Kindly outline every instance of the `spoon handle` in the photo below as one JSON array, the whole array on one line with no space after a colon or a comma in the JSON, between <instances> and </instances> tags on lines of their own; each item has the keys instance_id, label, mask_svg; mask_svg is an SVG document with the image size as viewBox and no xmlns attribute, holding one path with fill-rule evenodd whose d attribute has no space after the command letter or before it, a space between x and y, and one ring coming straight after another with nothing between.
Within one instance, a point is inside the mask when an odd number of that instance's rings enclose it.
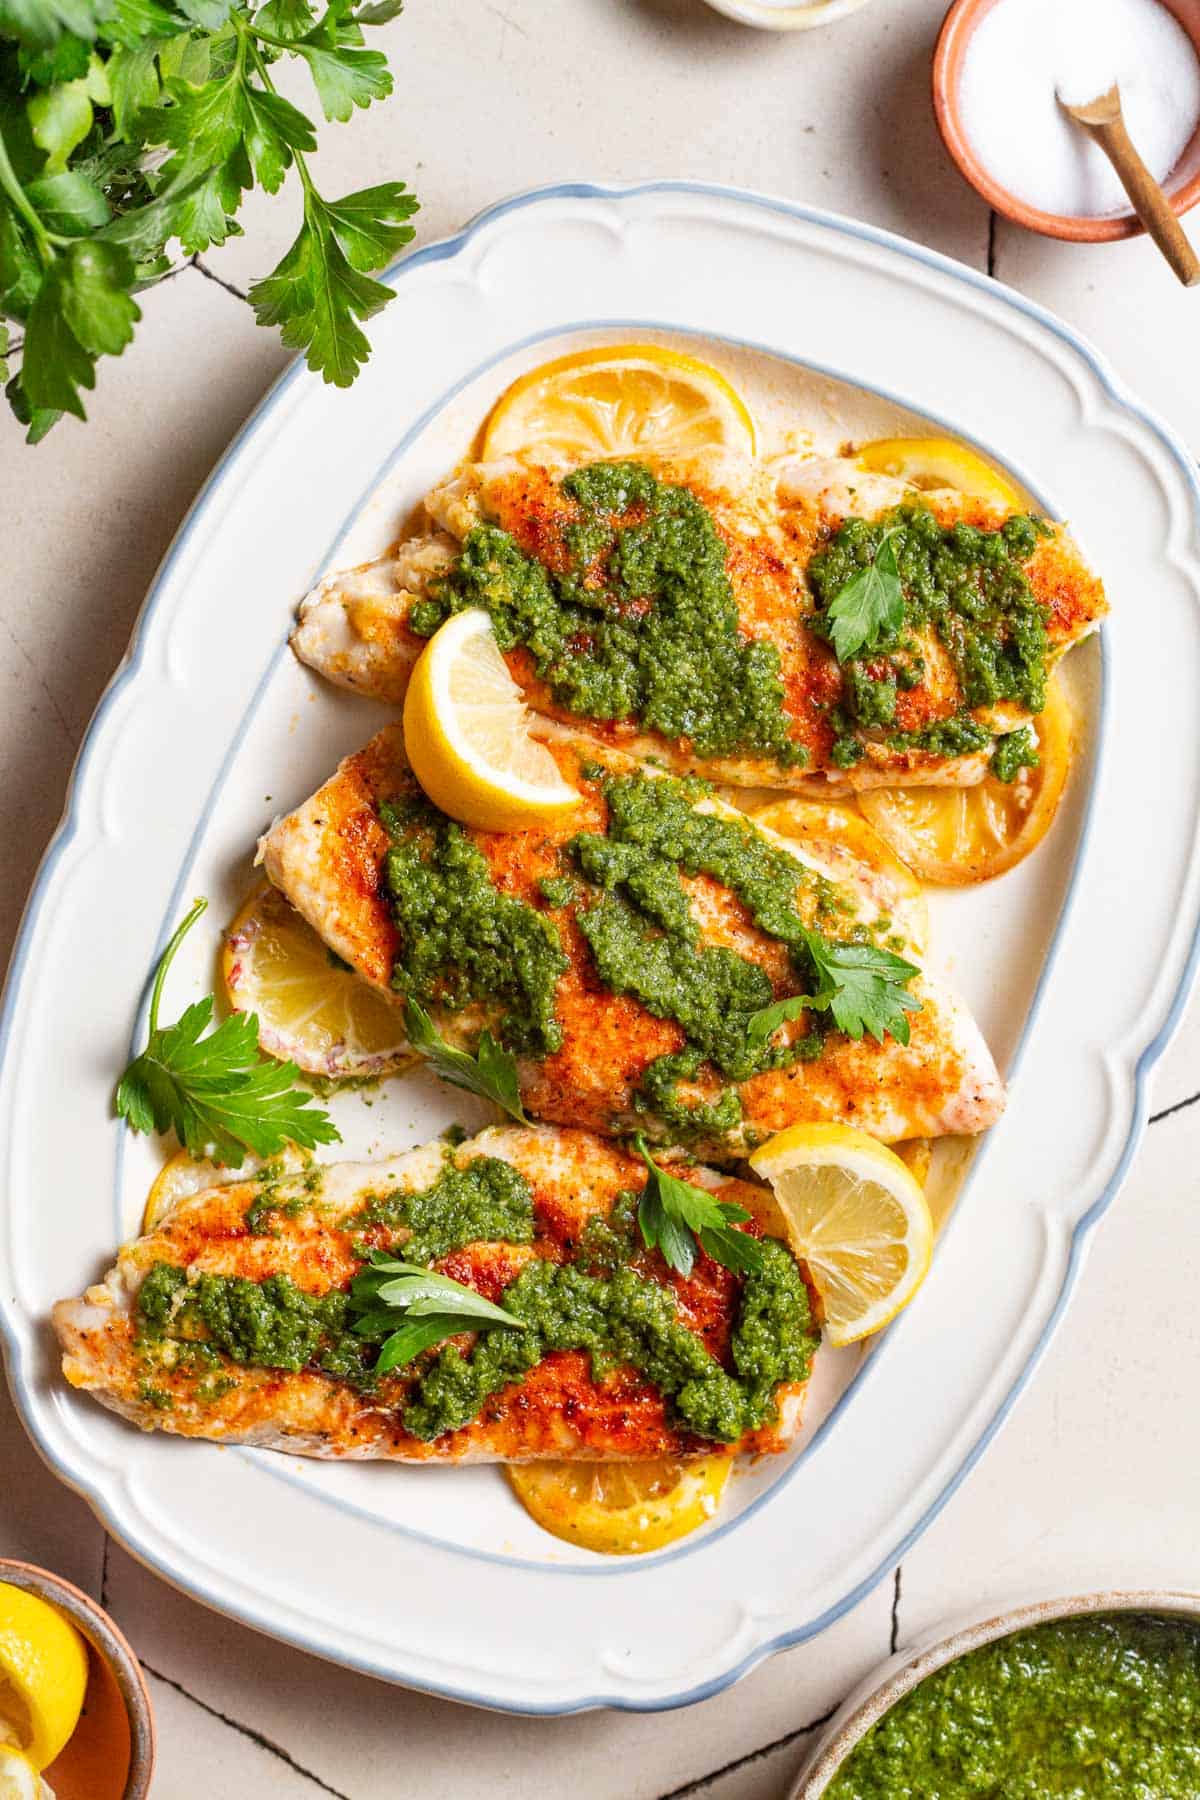
<instances>
[{"instance_id":1,"label":"spoon handle","mask_svg":"<svg viewBox=\"0 0 1200 1800\"><path fill-rule=\"evenodd\" d=\"M1181 282L1188 287L1200 284L1200 262L1161 187L1151 174L1131 139L1122 116L1118 114L1114 119L1099 123L1081 122L1108 157L1124 187L1136 214Z\"/></svg>"}]
</instances>

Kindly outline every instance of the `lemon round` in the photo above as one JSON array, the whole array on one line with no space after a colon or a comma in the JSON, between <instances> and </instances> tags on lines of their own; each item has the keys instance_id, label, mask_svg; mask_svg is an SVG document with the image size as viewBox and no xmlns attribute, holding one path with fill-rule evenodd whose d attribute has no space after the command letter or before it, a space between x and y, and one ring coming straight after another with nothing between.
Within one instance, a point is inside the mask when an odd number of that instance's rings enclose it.
<instances>
[{"instance_id":1,"label":"lemon round","mask_svg":"<svg viewBox=\"0 0 1200 1800\"><path fill-rule=\"evenodd\" d=\"M252 893L227 932L221 963L225 986L232 1008L258 1016L260 1047L271 1056L294 1061L301 1070L331 1078L370 1077L391 1073L413 1059L407 1047L401 1009L332 955L314 930L275 888L265 884Z\"/></svg>"},{"instance_id":2,"label":"lemon round","mask_svg":"<svg viewBox=\"0 0 1200 1800\"><path fill-rule=\"evenodd\" d=\"M965 886L989 880L1016 866L1036 848L1051 825L1063 793L1073 756L1073 729L1070 708L1056 682L1049 683L1045 709L1033 721L1038 743L1039 765L1033 769L1022 769L1012 782L1004 783L989 773L978 785L961 788L922 787L869 789L858 800L870 824L920 879L940 885Z\"/></svg>"},{"instance_id":3,"label":"lemon round","mask_svg":"<svg viewBox=\"0 0 1200 1800\"><path fill-rule=\"evenodd\" d=\"M406 694L403 718L406 754L414 773L428 796L448 816L486 831L517 831L555 822L580 805L580 793L563 779L549 750L529 733L529 712L496 644L490 618L483 609L469 609L445 621L419 657Z\"/></svg>"},{"instance_id":4,"label":"lemon round","mask_svg":"<svg viewBox=\"0 0 1200 1800\"><path fill-rule=\"evenodd\" d=\"M625 1462L551 1461L509 1466L508 1475L518 1499L538 1524L558 1538L603 1554L624 1555L654 1551L694 1531L715 1516L732 1466L728 1454L689 1460L664 1458Z\"/></svg>"},{"instance_id":5,"label":"lemon round","mask_svg":"<svg viewBox=\"0 0 1200 1800\"><path fill-rule=\"evenodd\" d=\"M755 455L756 437L753 419L737 391L715 367L688 355L652 344L623 344L572 353L535 368L516 380L498 400L484 426L480 454L485 461L520 451L545 450L574 462L646 455L669 458L720 448Z\"/></svg>"},{"instance_id":6,"label":"lemon round","mask_svg":"<svg viewBox=\"0 0 1200 1800\"><path fill-rule=\"evenodd\" d=\"M53 1800L53 1791L42 1779L36 1766L26 1755L10 1746L0 1744L0 1800Z\"/></svg>"},{"instance_id":7,"label":"lemon round","mask_svg":"<svg viewBox=\"0 0 1200 1800\"><path fill-rule=\"evenodd\" d=\"M787 1226L792 1251L805 1263L822 1301L825 1335L834 1346L848 1344L876 1332L909 1303L920 1286L930 1265L934 1234L932 1218L920 1184L900 1156L861 1131L838 1124L794 1126L776 1135L749 1158L751 1169L770 1183Z\"/></svg>"},{"instance_id":8,"label":"lemon round","mask_svg":"<svg viewBox=\"0 0 1200 1800\"><path fill-rule=\"evenodd\" d=\"M860 467L869 472L897 477L922 490L949 488L1009 511L1020 510L1024 503L1016 487L976 451L955 440L943 437L913 438L900 437L873 441L860 447L855 457Z\"/></svg>"},{"instance_id":9,"label":"lemon round","mask_svg":"<svg viewBox=\"0 0 1200 1800\"><path fill-rule=\"evenodd\" d=\"M73 1625L45 1600L9 1583L0 1583L0 1722L12 1726L18 1747L39 1772L56 1758L72 1734L79 1719L87 1683L88 1663L84 1641Z\"/></svg>"},{"instance_id":10,"label":"lemon round","mask_svg":"<svg viewBox=\"0 0 1200 1800\"><path fill-rule=\"evenodd\" d=\"M928 904L920 882L854 806L833 802L788 799L768 804L754 812L755 823L792 842L821 862L835 879L847 880L852 887L862 884L864 870L870 871L872 897L917 955L928 949L929 933Z\"/></svg>"}]
</instances>

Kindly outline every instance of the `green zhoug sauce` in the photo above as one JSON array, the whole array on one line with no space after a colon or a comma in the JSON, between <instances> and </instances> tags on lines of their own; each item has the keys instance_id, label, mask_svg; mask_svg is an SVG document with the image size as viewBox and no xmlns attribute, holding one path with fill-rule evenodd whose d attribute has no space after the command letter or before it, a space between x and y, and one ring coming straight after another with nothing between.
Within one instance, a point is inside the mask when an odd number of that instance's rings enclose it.
<instances>
[{"instance_id":1,"label":"green zhoug sauce","mask_svg":"<svg viewBox=\"0 0 1200 1800\"><path fill-rule=\"evenodd\" d=\"M530 906L504 894L493 884L486 860L467 834L421 797L383 807L381 815L392 841L384 863L384 882L401 940L392 985L416 999L454 1011L480 1001L500 1007L499 1032L510 1049L542 1057L560 1048L563 1037L553 1010L557 979L569 965L552 922Z\"/></svg>"},{"instance_id":2,"label":"green zhoug sauce","mask_svg":"<svg viewBox=\"0 0 1200 1800\"><path fill-rule=\"evenodd\" d=\"M1200 1628L1183 1619L1118 1614L1048 1623L983 1646L929 1677L899 1703L870 1731L826 1790L826 1800L1042 1800L1193 1800L1200 1791Z\"/></svg>"},{"instance_id":3,"label":"green zhoug sauce","mask_svg":"<svg viewBox=\"0 0 1200 1800\"><path fill-rule=\"evenodd\" d=\"M824 1039L818 1030L784 1048L747 1043L751 1015L773 1002L773 987L762 967L727 947L702 944L680 875L713 877L743 902L761 931L788 947L800 992L813 976L805 934L837 916L836 889L737 820L697 811L696 804L708 790L698 781L630 776L604 782L609 817L606 835L580 834L567 849L591 889L577 919L603 983L614 993L633 993L654 1016L674 1020L687 1035L686 1049L654 1063L643 1080L639 1101L681 1131L732 1127L741 1115L737 1095L730 1089L714 1103L692 1106L678 1099L678 1086L708 1061L729 1081L743 1081L758 1072L819 1054Z\"/></svg>"},{"instance_id":4,"label":"green zhoug sauce","mask_svg":"<svg viewBox=\"0 0 1200 1800\"><path fill-rule=\"evenodd\" d=\"M601 781L609 815L605 833L580 833L560 851L561 873L540 883L540 897L552 908L571 904L598 978L611 993L635 995L654 1017L673 1020L685 1034L685 1046L649 1066L636 1101L679 1133L731 1130L741 1118L740 1100L731 1087L708 1102L684 1098L681 1087L709 1063L729 1083L821 1054L830 1025L816 1014L804 1035L787 1045L747 1043L748 1021L775 998L772 983L760 965L730 948L703 943L682 878L708 874L742 901L763 933L787 946L797 993L811 991L814 977L807 932L856 941L868 935L845 917L847 904L835 887L739 821L696 810L710 790L699 780L641 776L610 777L593 764L590 777ZM485 859L464 831L419 798L382 812L393 842L385 861L384 880L401 940L392 980L397 988L452 1011L480 1002L494 1009L498 1034L512 1050L544 1058L562 1045L554 994L567 961L554 920L535 906L497 890Z\"/></svg>"},{"instance_id":5,"label":"green zhoug sauce","mask_svg":"<svg viewBox=\"0 0 1200 1800\"><path fill-rule=\"evenodd\" d=\"M845 687L835 720L839 732L831 755L836 766L851 767L864 753L860 732L887 732L895 717L899 691L919 685L926 673L916 633L931 628L950 657L961 691L962 709L956 717L913 732L893 732L884 740L894 748L950 756L969 754L992 743L992 733L969 716L973 710L1009 700L1037 714L1044 706L1048 668L1047 611L1036 599L1023 567L1050 526L1038 518L1016 514L994 531L961 523L943 527L927 507L907 503L872 521L848 518L809 565L808 577L819 607L824 611L855 577L874 562L884 538L890 532L903 591L903 619L893 634L844 666Z\"/></svg>"},{"instance_id":6,"label":"green zhoug sauce","mask_svg":"<svg viewBox=\"0 0 1200 1800\"><path fill-rule=\"evenodd\" d=\"M677 1427L713 1441L732 1442L773 1418L777 1385L807 1379L818 1338L803 1278L790 1252L776 1239L764 1239L762 1268L745 1276L726 1365L712 1355L700 1337L679 1321L673 1291L630 1266L639 1249L632 1194L605 1220L592 1220L571 1262L531 1261L499 1297L501 1306L529 1323L529 1330L482 1333L468 1354L451 1344L425 1353L409 1373L415 1378L402 1403L402 1424L424 1441L471 1423L491 1395L521 1379L552 1351L587 1352L596 1378L617 1367L630 1367L657 1386ZM345 1290L310 1296L282 1273L259 1281L203 1274L192 1280L174 1264L158 1263L147 1273L137 1300L137 1343L147 1373L142 1395L152 1406L172 1405L172 1395L153 1384L156 1374L194 1374L212 1399L212 1374L230 1363L292 1371L311 1369L368 1392L377 1385L371 1369L379 1347L354 1334ZM496 1159L480 1158L460 1170L451 1163L423 1193L380 1197L340 1221L343 1229L358 1231L381 1223L412 1231L403 1248L406 1259L427 1261L476 1240L528 1242L532 1236L532 1195L524 1176Z\"/></svg>"},{"instance_id":7,"label":"green zhoug sauce","mask_svg":"<svg viewBox=\"0 0 1200 1800\"><path fill-rule=\"evenodd\" d=\"M527 648L558 706L592 720L631 720L672 740L688 739L700 755L760 754L787 766L801 766L808 755L790 736L778 651L772 644L742 636L723 542L708 511L687 488L660 483L644 464L598 463L573 472L560 485L576 516L563 527L554 569L523 553L510 534L490 524L472 529L452 570L408 616L418 634L430 636L450 613L477 606L490 612L500 649Z\"/></svg>"}]
</instances>

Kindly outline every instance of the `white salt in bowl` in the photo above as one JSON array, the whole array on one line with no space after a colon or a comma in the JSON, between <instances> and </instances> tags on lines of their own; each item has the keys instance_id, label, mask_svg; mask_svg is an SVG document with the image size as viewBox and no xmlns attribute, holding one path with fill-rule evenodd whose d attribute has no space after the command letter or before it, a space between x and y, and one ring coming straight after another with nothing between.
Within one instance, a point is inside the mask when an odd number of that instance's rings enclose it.
<instances>
[{"instance_id":1,"label":"white salt in bowl","mask_svg":"<svg viewBox=\"0 0 1200 1800\"><path fill-rule=\"evenodd\" d=\"M965 128L961 107L962 77L968 46L980 23L1000 0L956 0L946 15L935 51L932 74L934 108L942 138L961 173L992 209L1027 229L1056 238L1079 242L1109 242L1136 236L1145 230L1135 215L1093 216L1047 212L1030 205L1000 185L979 157ZM1174 211L1181 216L1200 199L1200 121L1180 158L1162 186ZM1200 0L1160 0L1194 43L1200 56Z\"/></svg>"}]
</instances>

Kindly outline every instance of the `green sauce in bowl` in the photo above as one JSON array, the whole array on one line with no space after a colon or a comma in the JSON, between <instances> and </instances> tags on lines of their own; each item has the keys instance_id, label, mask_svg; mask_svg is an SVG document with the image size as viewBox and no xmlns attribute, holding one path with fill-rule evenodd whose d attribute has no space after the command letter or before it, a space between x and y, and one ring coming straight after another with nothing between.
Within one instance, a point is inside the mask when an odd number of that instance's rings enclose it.
<instances>
[{"instance_id":1,"label":"green sauce in bowl","mask_svg":"<svg viewBox=\"0 0 1200 1800\"><path fill-rule=\"evenodd\" d=\"M1021 1630L969 1652L932 1674L894 1705L860 1742L824 1791L824 1800L1017 1800L1194 1800L1200 1793L1200 1626L1184 1618L1116 1613L1069 1618Z\"/></svg>"}]
</instances>

